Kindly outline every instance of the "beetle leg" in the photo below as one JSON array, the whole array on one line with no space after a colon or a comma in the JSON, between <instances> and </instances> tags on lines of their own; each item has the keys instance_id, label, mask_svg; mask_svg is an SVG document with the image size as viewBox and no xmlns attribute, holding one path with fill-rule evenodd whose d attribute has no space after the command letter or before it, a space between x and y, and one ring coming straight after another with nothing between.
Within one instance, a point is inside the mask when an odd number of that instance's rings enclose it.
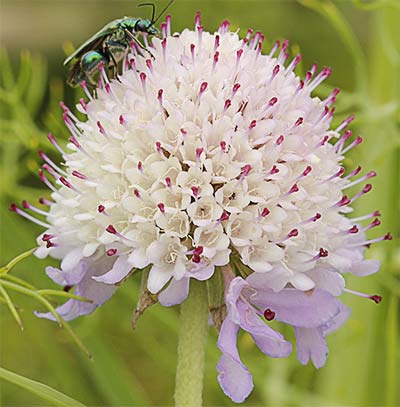
<instances>
[{"instance_id":1,"label":"beetle leg","mask_svg":"<svg viewBox=\"0 0 400 407\"><path fill-rule=\"evenodd\" d=\"M145 51L154 59L154 55L145 47L143 45L128 29L125 29L125 34L133 41L139 46L139 48Z\"/></svg>"},{"instance_id":2,"label":"beetle leg","mask_svg":"<svg viewBox=\"0 0 400 407\"><path fill-rule=\"evenodd\" d=\"M112 72L113 70L113 77L116 78L118 77L118 68L117 61L116 61L114 56L112 52L111 53L107 40L105 43L105 50L107 54L111 59L113 63Z\"/></svg>"}]
</instances>

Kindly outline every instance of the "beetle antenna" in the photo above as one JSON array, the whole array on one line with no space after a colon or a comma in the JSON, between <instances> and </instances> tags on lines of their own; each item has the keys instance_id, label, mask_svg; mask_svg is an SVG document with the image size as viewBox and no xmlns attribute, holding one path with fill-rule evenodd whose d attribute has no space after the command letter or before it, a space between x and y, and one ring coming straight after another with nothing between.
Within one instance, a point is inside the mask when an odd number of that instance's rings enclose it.
<instances>
[{"instance_id":1,"label":"beetle antenna","mask_svg":"<svg viewBox=\"0 0 400 407\"><path fill-rule=\"evenodd\" d=\"M169 2L160 13L155 20L152 20L152 25L154 25L161 17L167 10L171 5L174 1L175 0L170 0Z\"/></svg>"},{"instance_id":2,"label":"beetle antenna","mask_svg":"<svg viewBox=\"0 0 400 407\"><path fill-rule=\"evenodd\" d=\"M153 3L140 3L142 4L138 4L137 7L147 6L151 6L152 8L152 18L151 16L152 25L154 24L155 10L155 4Z\"/></svg>"}]
</instances>

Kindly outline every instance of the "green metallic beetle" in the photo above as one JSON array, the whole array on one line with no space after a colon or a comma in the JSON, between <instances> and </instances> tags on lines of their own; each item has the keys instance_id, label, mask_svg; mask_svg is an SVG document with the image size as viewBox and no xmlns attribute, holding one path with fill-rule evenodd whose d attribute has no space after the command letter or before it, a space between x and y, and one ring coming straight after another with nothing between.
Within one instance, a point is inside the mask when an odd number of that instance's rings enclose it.
<instances>
[{"instance_id":1,"label":"green metallic beetle","mask_svg":"<svg viewBox=\"0 0 400 407\"><path fill-rule=\"evenodd\" d=\"M106 25L85 42L72 54L64 61L64 65L68 65L72 60L76 60L70 69L67 78L67 83L71 86L76 88L83 80L95 88L100 68L102 64L107 68L112 69L115 77L118 71L118 62L122 60L129 48L131 41L135 41L141 49L145 49L137 38L137 34L140 32L150 35L158 35L158 30L153 26L168 8L174 0L171 0L155 20L155 5L151 3L143 3L138 6L143 6L150 5L153 9L151 20L131 17L126 17L112 21Z\"/></svg>"}]
</instances>

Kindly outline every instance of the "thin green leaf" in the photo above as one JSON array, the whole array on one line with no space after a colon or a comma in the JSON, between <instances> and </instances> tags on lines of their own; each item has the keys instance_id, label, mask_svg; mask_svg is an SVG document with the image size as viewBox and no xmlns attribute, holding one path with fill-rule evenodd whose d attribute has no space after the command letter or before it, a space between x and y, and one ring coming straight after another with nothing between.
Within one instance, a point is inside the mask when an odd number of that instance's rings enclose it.
<instances>
[{"instance_id":1,"label":"thin green leaf","mask_svg":"<svg viewBox=\"0 0 400 407\"><path fill-rule=\"evenodd\" d=\"M18 263L28 257L31 256L36 249L37 248L33 248L19 255L13 259L5 266L0 269L0 273L6 272L4 273L6 273L11 269Z\"/></svg>"},{"instance_id":2,"label":"thin green leaf","mask_svg":"<svg viewBox=\"0 0 400 407\"><path fill-rule=\"evenodd\" d=\"M0 379L7 381L25 389L26 390L40 397L45 400L49 401L53 405L63 407L84 407L84 405L78 401L46 385L41 383L17 374L6 369L0 368Z\"/></svg>"},{"instance_id":3,"label":"thin green leaf","mask_svg":"<svg viewBox=\"0 0 400 407\"><path fill-rule=\"evenodd\" d=\"M35 298L38 301L43 304L54 317L60 326L66 329L74 341L83 352L90 358L92 358L92 355L82 342L78 336L74 333L69 324L64 321L51 304L47 299L43 297L36 291L31 290L8 281L3 280L5 279L0 279L0 284L22 294Z\"/></svg>"},{"instance_id":4,"label":"thin green leaf","mask_svg":"<svg viewBox=\"0 0 400 407\"><path fill-rule=\"evenodd\" d=\"M40 289L36 291L37 293L46 296L55 296L64 297L66 298L78 300L84 302L93 303L93 301L87 298L80 296L76 295L72 293L60 290L48 289Z\"/></svg>"},{"instance_id":5,"label":"thin green leaf","mask_svg":"<svg viewBox=\"0 0 400 407\"><path fill-rule=\"evenodd\" d=\"M6 290L0 285L0 293L5 301L12 315L22 330L23 330L23 324L21 319L13 303Z\"/></svg>"}]
</instances>

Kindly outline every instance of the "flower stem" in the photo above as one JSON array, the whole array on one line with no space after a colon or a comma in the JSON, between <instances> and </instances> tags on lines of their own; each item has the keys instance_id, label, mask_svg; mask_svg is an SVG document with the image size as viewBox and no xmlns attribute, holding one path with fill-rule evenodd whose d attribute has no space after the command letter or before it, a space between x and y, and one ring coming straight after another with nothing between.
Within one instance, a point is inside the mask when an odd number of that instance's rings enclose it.
<instances>
[{"instance_id":1,"label":"flower stem","mask_svg":"<svg viewBox=\"0 0 400 407\"><path fill-rule=\"evenodd\" d=\"M191 279L190 291L187 299L181 304L178 352L178 358L176 374L175 397L175 407L200 407L202 404L202 396L204 369L206 340L208 331L208 304L206 283Z\"/></svg>"}]
</instances>

